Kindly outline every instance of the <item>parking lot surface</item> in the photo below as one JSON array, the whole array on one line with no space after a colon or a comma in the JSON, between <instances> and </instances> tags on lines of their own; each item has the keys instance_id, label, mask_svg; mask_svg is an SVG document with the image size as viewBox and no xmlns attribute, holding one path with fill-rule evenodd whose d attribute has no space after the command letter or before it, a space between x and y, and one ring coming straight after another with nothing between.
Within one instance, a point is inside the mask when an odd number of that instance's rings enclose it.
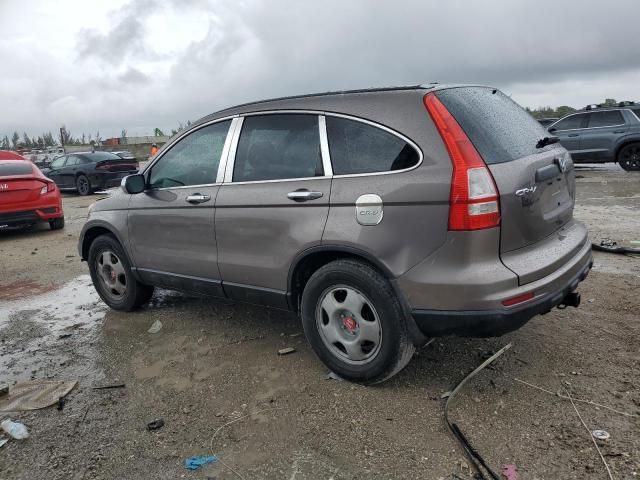
<instances>
[{"instance_id":1,"label":"parking lot surface","mask_svg":"<svg viewBox=\"0 0 640 480\"><path fill-rule=\"evenodd\" d=\"M68 395L63 410L52 408L9 415L27 425L32 436L23 442L11 441L0 448L0 479L177 478L255 479L472 478L469 466L443 420L444 395L481 362L510 341L514 345L490 368L478 374L452 403L450 415L493 469L499 472L504 464L515 464L523 479L606 479L605 468L571 403L554 394L568 390L573 397L602 405L575 403L589 429L605 429L611 436L599 446L616 479L640 476L640 289L640 258L594 252L595 267L580 289L583 303L579 309L556 310L499 339L441 338L419 350L410 365L392 380L373 388L332 379L306 343L299 320L289 313L237 304L226 304L159 290L148 307L133 313L111 311L99 300L75 246L92 197L64 196L67 227L54 233L44 226L21 232L0 231L0 384L37 378L79 380L79 385ZM588 225L593 242L608 238L635 247L640 239L640 175L622 171L619 167L578 166L576 217ZM195 455L216 455L220 460L193 472L184 469L184 460ZM146 424L163 417L164 427L148 432ZM147 333L156 319L163 323L159 333ZM123 388L96 390L92 387L125 383ZM278 357L278 349L293 347L296 352Z\"/></svg>"}]
</instances>

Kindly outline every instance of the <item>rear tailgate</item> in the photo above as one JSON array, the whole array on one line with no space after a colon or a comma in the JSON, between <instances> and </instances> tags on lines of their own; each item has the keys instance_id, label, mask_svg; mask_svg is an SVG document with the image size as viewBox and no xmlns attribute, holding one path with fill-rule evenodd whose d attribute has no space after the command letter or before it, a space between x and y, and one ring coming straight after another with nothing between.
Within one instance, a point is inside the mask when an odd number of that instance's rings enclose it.
<instances>
[{"instance_id":1,"label":"rear tailgate","mask_svg":"<svg viewBox=\"0 0 640 480\"><path fill-rule=\"evenodd\" d=\"M501 227L500 254L502 262L517 274L521 285L535 281L553 272L577 253L587 240L586 229L572 218L575 196L575 175L570 155L558 143L536 149L537 140L549 135L539 123L513 101L496 89L480 87L461 87L438 91L437 95L456 119L483 158L493 176L500 195Z\"/></svg>"}]
</instances>

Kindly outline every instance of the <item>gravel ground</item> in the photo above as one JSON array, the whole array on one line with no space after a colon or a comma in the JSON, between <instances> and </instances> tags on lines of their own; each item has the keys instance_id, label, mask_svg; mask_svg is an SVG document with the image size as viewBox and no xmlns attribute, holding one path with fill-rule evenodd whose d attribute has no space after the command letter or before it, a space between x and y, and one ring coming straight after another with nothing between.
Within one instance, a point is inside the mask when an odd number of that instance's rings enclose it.
<instances>
[{"instance_id":1,"label":"gravel ground","mask_svg":"<svg viewBox=\"0 0 640 480\"><path fill-rule=\"evenodd\" d=\"M32 436L23 442L11 441L0 448L0 479L177 478L198 479L349 479L376 478L471 479L469 465L443 422L443 395L492 353L511 341L513 347L473 379L452 403L450 415L491 466L499 473L505 464L516 464L522 479L608 479L602 461L571 403L555 395L555 391L602 405L575 403L589 429L605 429L612 437L599 445L615 479L635 478L640 472L640 401L639 308L640 259L595 252L595 268L580 288L584 304L578 309L556 310L534 320L518 331L496 339L441 338L420 350L405 370L382 386L365 387L327 378L327 372L305 342L299 322L293 315L250 306L218 303L159 290L148 308L129 314L108 310L99 300L76 250L77 236L93 199L69 195L64 198L67 226L57 233L41 227L25 232L0 232L0 384L36 378L79 379L61 412L54 407L10 416L27 424ZM576 216L588 225L594 242L609 237L622 243L640 240L640 176L613 167L579 167ZM215 454L221 460L191 473L183 467L185 457ZM146 423L162 417L166 425L157 431L147 431ZM156 319L164 325L158 334L146 332ZM295 353L278 357L277 349L294 346ZM95 390L91 387L124 383L124 388ZM526 385L522 381L547 389L550 394Z\"/></svg>"}]
</instances>

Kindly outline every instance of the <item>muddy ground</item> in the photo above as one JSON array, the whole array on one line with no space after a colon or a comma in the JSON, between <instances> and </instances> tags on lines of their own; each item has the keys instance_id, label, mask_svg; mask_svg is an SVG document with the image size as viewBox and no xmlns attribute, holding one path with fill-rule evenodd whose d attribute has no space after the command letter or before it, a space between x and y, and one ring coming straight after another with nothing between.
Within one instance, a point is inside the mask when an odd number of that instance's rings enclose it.
<instances>
[{"instance_id":1,"label":"muddy ground","mask_svg":"<svg viewBox=\"0 0 640 480\"><path fill-rule=\"evenodd\" d=\"M570 402L518 382L515 378L546 389L595 402L635 417L585 403L575 404L589 428L609 431L611 438L599 444L615 479L637 478L640 473L640 259L595 252L595 268L580 288L584 305L538 317L518 331L496 339L443 338L420 350L405 370L382 386L365 387L330 379L301 334L301 327L294 315L250 306L218 303L159 290L148 308L128 314L108 310L97 296L76 250L77 236L93 199L67 195L64 200L68 226L57 233L43 227L24 232L0 232L0 381L11 384L32 378L77 379L79 384L66 399L65 407L9 415L27 424L32 436L23 442L12 440L0 448L0 479L141 479L353 479L376 478L464 479L472 477L461 450L444 425L442 396L493 352L510 342L514 345L493 366L473 379L452 404L451 416L498 473L504 464L516 464L522 479L608 479L602 460ZM623 243L640 241L640 176L614 167L579 167L576 216L589 225L593 241L608 237ZM183 467L185 457L215 454L221 460L192 473ZM165 427L150 433L145 425L161 416ZM164 325L158 334L146 332L156 319ZM91 387L125 383L125 388L96 390ZM280 357L277 349L293 346L297 352Z\"/></svg>"}]
</instances>

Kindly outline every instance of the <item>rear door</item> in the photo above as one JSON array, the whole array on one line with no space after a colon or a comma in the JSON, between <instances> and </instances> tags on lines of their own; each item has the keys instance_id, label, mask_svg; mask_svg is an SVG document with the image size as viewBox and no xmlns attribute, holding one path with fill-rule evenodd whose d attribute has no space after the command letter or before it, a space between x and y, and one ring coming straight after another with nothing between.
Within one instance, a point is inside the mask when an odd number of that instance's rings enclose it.
<instances>
[{"instance_id":1,"label":"rear door","mask_svg":"<svg viewBox=\"0 0 640 480\"><path fill-rule=\"evenodd\" d=\"M575 177L573 164L569 154L558 143L536 148L537 141L548 134L527 112L499 91L483 88L466 87L440 91L437 95L453 115L464 130L490 169L500 194L501 227L500 255L504 264L518 274L521 284L532 282L549 273L565 262L581 248L586 240L586 229L572 219L575 195Z\"/></svg>"},{"instance_id":2,"label":"rear door","mask_svg":"<svg viewBox=\"0 0 640 480\"><path fill-rule=\"evenodd\" d=\"M145 174L148 188L142 193L131 196L128 219L130 241L135 264L142 278L152 284L220 297L224 296L217 265L217 251L214 220L214 206L219 187L218 169L222 159L228 151L228 136L232 120L223 120L189 132L163 153Z\"/></svg>"},{"instance_id":3,"label":"rear door","mask_svg":"<svg viewBox=\"0 0 640 480\"><path fill-rule=\"evenodd\" d=\"M584 127L586 126L587 118L586 114L582 113L577 113L564 118L549 127L549 132L560 139L560 143L570 152L575 159L579 159L581 155L581 141Z\"/></svg>"},{"instance_id":4,"label":"rear door","mask_svg":"<svg viewBox=\"0 0 640 480\"><path fill-rule=\"evenodd\" d=\"M245 116L242 120L241 130L237 130L237 146L232 149L223 185L220 190L216 204L216 235L218 243L219 265L225 292L232 298L249 302L287 308L286 294L289 268L297 254L307 248L319 244L327 218L331 184L331 177L324 165L320 144L319 118L316 114L275 113Z\"/></svg>"},{"instance_id":5,"label":"rear door","mask_svg":"<svg viewBox=\"0 0 640 480\"><path fill-rule=\"evenodd\" d=\"M587 128L582 131L581 146L580 144L581 155L588 159L605 161L606 160L613 160L615 153L615 149L619 139L625 135L629 128L625 121L623 114L620 110L605 110L601 111L594 111L587 114Z\"/></svg>"}]
</instances>

